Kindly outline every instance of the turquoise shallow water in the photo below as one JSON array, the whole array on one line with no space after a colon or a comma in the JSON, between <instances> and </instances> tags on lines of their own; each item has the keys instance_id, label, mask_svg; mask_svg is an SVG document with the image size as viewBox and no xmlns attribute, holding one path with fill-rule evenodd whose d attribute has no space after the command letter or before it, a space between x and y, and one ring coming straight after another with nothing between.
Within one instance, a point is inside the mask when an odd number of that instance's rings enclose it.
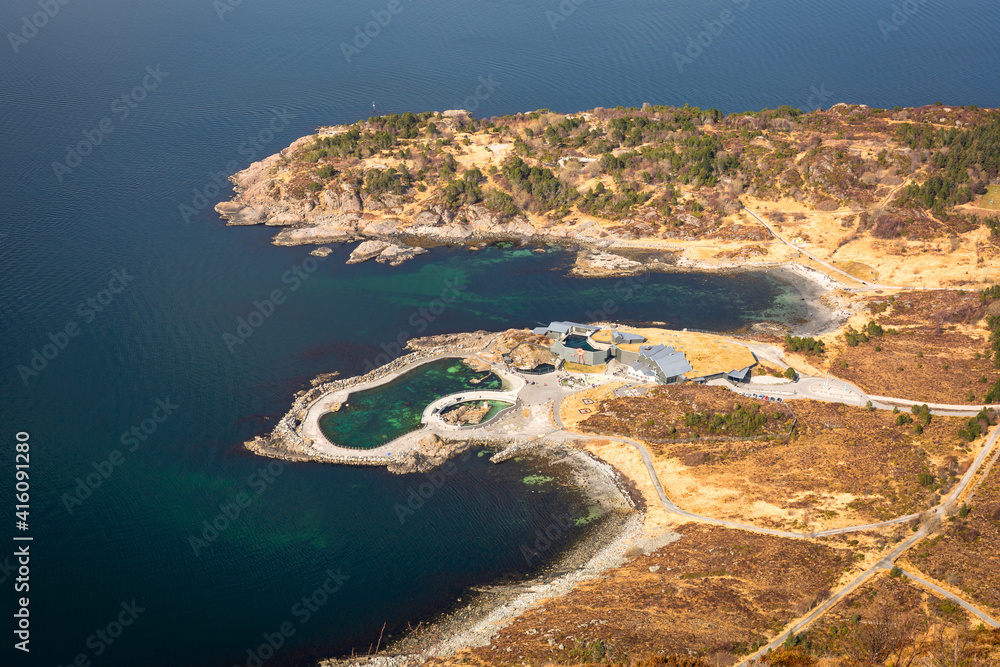
<instances>
[{"instance_id":1,"label":"turquoise shallow water","mask_svg":"<svg viewBox=\"0 0 1000 667\"><path fill-rule=\"evenodd\" d=\"M394 508L426 480L367 469L295 464L274 475L240 443L269 429L311 377L322 372L359 373L392 352L398 336L526 326L607 315L623 320L723 330L766 316L792 320L800 314L786 287L768 276L655 276L641 288L614 280L569 280L566 253L536 256L525 250L436 250L403 266L344 265L349 249L341 248L307 272L308 249L271 246L272 228L226 228L195 192L220 186L216 201L230 196L225 176L325 124L353 122L377 105L379 113L469 107L482 116L547 107L568 112L600 106L688 103L730 111L843 100L885 106L933 103L1000 106L1000 5L992 0L928 3L884 39L878 21L891 20L893 1L821 0L800 7L776 0L756 0L683 72L672 60L732 0L615 1L583 4L553 28L546 14L560 3L466 0L408 4L360 55L347 62L339 45L386 5L378 1L241 2L221 16L209 0L68 2L16 52L7 38L0 62L0 148L5 160L0 182L0 437L8 448L17 430L31 435L32 653L27 658L3 643L0 664L60 665L83 653L96 665L227 666L247 663L247 651L288 621L297 631L265 665L297 665L338 651L367 650L384 622L392 635L453 603L468 586L530 573L518 549L560 513L587 517L588 505L566 489L526 494L529 462L489 465L485 457L465 460L415 515L401 523ZM224 337L277 288L288 297L245 342L229 348ZM52 166L106 118L114 129L60 181ZM144 610L123 635L99 651L91 637L133 601ZM305 619L294 610L340 568L349 577L335 596ZM17 371L72 323L81 331L25 382ZM190 542L243 494L252 501L197 554ZM40 6L33 0L0 2L0 27L16 34ZM111 105L142 82L150 66L167 76L126 115ZM5 550L0 552L0 618L12 619L13 595ZM119 461L79 505L66 501L117 452ZM420 312L457 281L465 286L453 305L429 318ZM0 465L0 498L12 498L11 460ZM256 140L279 112L288 122L263 143ZM163 422L152 420L160 401L178 406ZM108 300L113 271L128 284ZM486 97L474 97L482 77L496 84ZM156 424L133 449L130 431ZM8 542L14 527L0 522L0 536ZM181 205L199 210L185 218Z\"/></svg>"},{"instance_id":2,"label":"turquoise shallow water","mask_svg":"<svg viewBox=\"0 0 1000 667\"><path fill-rule=\"evenodd\" d=\"M467 389L500 390L503 382L495 374L474 371L459 359L442 359L419 366L389 383L370 389L352 393L338 411L322 415L319 422L321 431L331 442L353 448L369 449L380 446L420 426L420 418L425 407L441 397Z\"/></svg>"}]
</instances>

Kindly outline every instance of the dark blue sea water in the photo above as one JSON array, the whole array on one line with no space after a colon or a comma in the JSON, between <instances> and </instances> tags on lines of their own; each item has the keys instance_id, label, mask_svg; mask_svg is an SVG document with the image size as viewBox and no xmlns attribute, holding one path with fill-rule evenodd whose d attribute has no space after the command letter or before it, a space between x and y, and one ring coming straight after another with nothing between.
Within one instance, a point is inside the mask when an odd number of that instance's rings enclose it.
<instances>
[{"instance_id":1,"label":"dark blue sea water","mask_svg":"<svg viewBox=\"0 0 1000 667\"><path fill-rule=\"evenodd\" d=\"M569 491L531 494L528 464L489 465L484 457L465 460L418 512L401 522L396 508L424 478L393 477L381 471L310 465L273 466L244 452L239 443L264 431L318 372L363 370L400 333L418 334L533 325L553 319L586 319L610 294L620 319L724 330L763 317L796 317L787 289L767 276L659 276L627 296L610 281L567 280L565 253L540 256L513 250L437 250L395 270L369 264L347 267L343 248L309 271L307 248L273 248L268 228L225 228L194 192L324 124L351 122L370 113L466 107L486 116L545 107L563 111L651 102L741 110L786 104L806 108L847 101L883 106L932 103L1000 106L1000 6L987 0L839 1L713 0L538 2L499 0L282 2L67 0L63 3L9 0L0 7L0 336L0 614L1 664L65 665L81 654L95 665L233 665L287 623L295 632L265 665L302 663L332 653L368 648L385 622L393 632L453 603L467 586L529 572L518 548L560 513L586 513L582 500ZM30 433L30 528L14 529L14 439L19 431ZM243 344L228 346L222 337L276 289L287 298ZM15 593L13 534L31 535L30 592ZM31 654L14 651L14 599L30 597ZM465 285L460 300L432 321L418 313L455 282ZM301 605L328 581L327 571L346 576L336 593L313 611ZM386 24L348 60L343 47L378 17ZM99 145L78 161L66 151L86 136ZM37 351L52 356L36 375L19 373ZM133 621L117 636L99 637L120 616ZM88 498L77 481L106 472ZM254 142L267 127L280 128L272 139ZM202 210L183 218L181 204Z\"/></svg>"}]
</instances>

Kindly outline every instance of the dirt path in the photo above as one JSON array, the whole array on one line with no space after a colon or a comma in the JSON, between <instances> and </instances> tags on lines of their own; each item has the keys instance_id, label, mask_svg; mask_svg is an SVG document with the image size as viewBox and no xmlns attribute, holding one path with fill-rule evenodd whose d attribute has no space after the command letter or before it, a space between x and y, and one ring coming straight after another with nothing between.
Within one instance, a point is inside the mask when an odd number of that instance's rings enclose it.
<instances>
[{"instance_id":1,"label":"dirt path","mask_svg":"<svg viewBox=\"0 0 1000 667\"><path fill-rule=\"evenodd\" d=\"M1000 431L999 424L993 431L979 454L955 488L943 502L927 511L873 524L846 527L810 533L799 533L764 528L695 514L682 509L667 497L646 447L639 442L628 438L600 436L572 432L562 428L546 436L573 439L595 439L622 442L635 448L640 454L663 507L670 513L683 518L740 530L794 539L814 539L820 537L858 532L906 523L923 516L924 520L918 530L875 564L850 582L803 618L789 626L771 642L743 660L737 666L745 665L782 644L791 634L803 631L880 570L890 570L901 555L928 535L934 519L940 519L948 514L997 444ZM1000 623L966 601L936 585L907 572L908 577L960 605L993 627L1000 627ZM1000 457L1000 448L997 449L986 470ZM557 416L559 406L556 402L554 409Z\"/></svg>"},{"instance_id":2,"label":"dirt path","mask_svg":"<svg viewBox=\"0 0 1000 667\"><path fill-rule=\"evenodd\" d=\"M807 250L792 243L779 234L771 224L751 209L744 207L744 210L764 226L775 238L791 248L805 255L827 269L837 274L844 276L854 283L861 283L861 287L850 287L854 291L867 291L883 289L902 290L956 289L945 287L934 288L910 286L903 286L887 285L862 281L843 270L820 258Z\"/></svg>"}]
</instances>

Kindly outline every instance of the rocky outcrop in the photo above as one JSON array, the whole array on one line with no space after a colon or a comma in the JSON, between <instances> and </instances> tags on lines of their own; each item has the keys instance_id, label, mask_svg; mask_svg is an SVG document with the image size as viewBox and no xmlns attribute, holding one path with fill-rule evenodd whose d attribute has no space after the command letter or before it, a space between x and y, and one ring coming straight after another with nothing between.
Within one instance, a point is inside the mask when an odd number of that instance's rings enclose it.
<instances>
[{"instance_id":1,"label":"rocky outcrop","mask_svg":"<svg viewBox=\"0 0 1000 667\"><path fill-rule=\"evenodd\" d=\"M643 264L619 255L598 251L582 251L578 254L570 275L581 277L595 277L615 275L628 275L641 273L643 269Z\"/></svg>"},{"instance_id":2,"label":"rocky outcrop","mask_svg":"<svg viewBox=\"0 0 1000 667\"><path fill-rule=\"evenodd\" d=\"M358 245L351 254L346 263L349 264L361 263L379 256L390 244L383 241L369 240L371 241L365 241Z\"/></svg>"},{"instance_id":3,"label":"rocky outcrop","mask_svg":"<svg viewBox=\"0 0 1000 667\"><path fill-rule=\"evenodd\" d=\"M429 434L420 440L417 449L409 451L388 463L387 467L389 471L396 474L419 473L427 472L440 466L448 460L466 451L472 445L467 441L446 441L433 434Z\"/></svg>"},{"instance_id":4,"label":"rocky outcrop","mask_svg":"<svg viewBox=\"0 0 1000 667\"><path fill-rule=\"evenodd\" d=\"M376 239L392 244L385 247L389 252L382 261L395 265L423 251L392 242L395 238L412 237L450 244L464 244L474 239L509 239L527 242L539 237L539 229L524 215L504 216L479 203L454 210L428 202L423 206L409 206L407 198L389 193L376 197L365 194L349 183L333 182L317 192L300 195L289 195L287 179L281 179L282 159L304 140L299 140L289 149L255 163L232 177L237 193L233 200L217 204L215 210L231 225L261 224L285 227L274 239L274 244L282 246L347 242L357 239ZM584 225L583 234L598 238L607 234L591 223ZM560 228L549 236L569 238L574 232Z\"/></svg>"},{"instance_id":5,"label":"rocky outcrop","mask_svg":"<svg viewBox=\"0 0 1000 667\"><path fill-rule=\"evenodd\" d=\"M480 424L490 411L490 405L485 401L483 402L467 403L461 404L452 409L442 413L441 417L446 423L459 426Z\"/></svg>"},{"instance_id":6,"label":"rocky outcrop","mask_svg":"<svg viewBox=\"0 0 1000 667\"><path fill-rule=\"evenodd\" d=\"M516 347L511 353L511 365L517 369L533 369L544 364L550 364L554 366L558 364L559 358L543 345L535 344L524 344Z\"/></svg>"},{"instance_id":7,"label":"rocky outcrop","mask_svg":"<svg viewBox=\"0 0 1000 667\"><path fill-rule=\"evenodd\" d=\"M369 240L361 243L352 253L346 263L353 264L364 262L374 258L378 263L387 263L392 266L396 266L420 254L426 253L427 249L375 240Z\"/></svg>"}]
</instances>

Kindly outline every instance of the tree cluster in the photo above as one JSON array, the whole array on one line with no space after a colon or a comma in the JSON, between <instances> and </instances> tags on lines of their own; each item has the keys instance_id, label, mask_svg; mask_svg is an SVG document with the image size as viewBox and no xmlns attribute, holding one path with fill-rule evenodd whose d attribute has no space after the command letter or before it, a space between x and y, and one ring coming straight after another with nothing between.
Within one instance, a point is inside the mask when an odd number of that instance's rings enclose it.
<instances>
[{"instance_id":1,"label":"tree cluster","mask_svg":"<svg viewBox=\"0 0 1000 667\"><path fill-rule=\"evenodd\" d=\"M799 352L801 351L810 353L821 354L825 353L825 343L821 340L810 337L799 337L786 334L785 339L785 343L791 352Z\"/></svg>"}]
</instances>

